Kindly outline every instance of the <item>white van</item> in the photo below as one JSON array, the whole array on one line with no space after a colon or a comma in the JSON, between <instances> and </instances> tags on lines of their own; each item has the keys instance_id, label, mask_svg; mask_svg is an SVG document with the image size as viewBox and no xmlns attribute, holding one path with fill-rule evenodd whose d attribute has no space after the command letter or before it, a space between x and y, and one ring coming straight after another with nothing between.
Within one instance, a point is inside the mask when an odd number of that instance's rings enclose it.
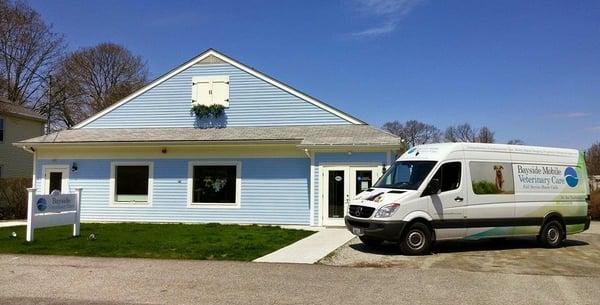
<instances>
[{"instance_id":1,"label":"white van","mask_svg":"<svg viewBox=\"0 0 600 305\"><path fill-rule=\"evenodd\" d=\"M426 254L435 240L461 239L474 239L519 236L536 236L545 247L559 247L567 235L581 232L589 228L590 220L587 214L589 191L587 174L583 154L576 150L513 145L469 143L443 143L417 146L404 153L371 188L357 195L350 203L345 221L347 228L368 245L377 245L385 241L399 242L402 252L406 254Z\"/></svg>"}]
</instances>

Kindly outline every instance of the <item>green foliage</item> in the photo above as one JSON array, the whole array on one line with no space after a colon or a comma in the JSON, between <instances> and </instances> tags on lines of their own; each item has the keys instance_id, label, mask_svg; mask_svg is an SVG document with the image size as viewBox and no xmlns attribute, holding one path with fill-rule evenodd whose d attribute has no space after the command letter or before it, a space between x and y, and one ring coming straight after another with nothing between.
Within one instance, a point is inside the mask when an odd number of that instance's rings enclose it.
<instances>
[{"instance_id":1,"label":"green foliage","mask_svg":"<svg viewBox=\"0 0 600 305\"><path fill-rule=\"evenodd\" d=\"M502 192L496 188L495 184L488 181L482 180L480 181L474 182L472 183L473 187L473 190L475 194L501 194Z\"/></svg>"},{"instance_id":2,"label":"green foliage","mask_svg":"<svg viewBox=\"0 0 600 305\"><path fill-rule=\"evenodd\" d=\"M159 258L164 259L194 259L250 261L288 245L315 232L285 229L273 226L205 224L160 224L116 223L110 224L82 223L80 237L72 237L72 226L65 226L35 229L35 241L28 244L25 240L25 226L0 228L0 253L60 255L114 257ZM87 238L93 233L96 237L95 241ZM17 232L17 238L12 237L12 232Z\"/></svg>"},{"instance_id":3,"label":"green foliage","mask_svg":"<svg viewBox=\"0 0 600 305\"><path fill-rule=\"evenodd\" d=\"M200 104L197 104L192 106L190 110L191 115L195 115L196 117L200 119L205 118L216 118L222 115L223 115L225 107L222 105L214 104L209 106Z\"/></svg>"}]
</instances>

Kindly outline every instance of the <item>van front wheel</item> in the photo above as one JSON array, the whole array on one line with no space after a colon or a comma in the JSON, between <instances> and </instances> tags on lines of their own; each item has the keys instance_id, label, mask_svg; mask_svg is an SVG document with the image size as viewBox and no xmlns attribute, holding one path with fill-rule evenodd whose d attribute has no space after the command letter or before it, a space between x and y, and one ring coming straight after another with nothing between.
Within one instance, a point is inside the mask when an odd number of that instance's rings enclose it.
<instances>
[{"instance_id":1,"label":"van front wheel","mask_svg":"<svg viewBox=\"0 0 600 305\"><path fill-rule=\"evenodd\" d=\"M431 243L431 232L427 225L420 222L415 222L405 231L402 238L400 242L400 247L403 254L408 255L422 255L430 253Z\"/></svg>"},{"instance_id":2,"label":"van front wheel","mask_svg":"<svg viewBox=\"0 0 600 305\"><path fill-rule=\"evenodd\" d=\"M555 248L560 247L565 236L563 230L563 228L560 222L556 220L552 220L545 224L540 233L538 239L544 247L549 248Z\"/></svg>"}]
</instances>

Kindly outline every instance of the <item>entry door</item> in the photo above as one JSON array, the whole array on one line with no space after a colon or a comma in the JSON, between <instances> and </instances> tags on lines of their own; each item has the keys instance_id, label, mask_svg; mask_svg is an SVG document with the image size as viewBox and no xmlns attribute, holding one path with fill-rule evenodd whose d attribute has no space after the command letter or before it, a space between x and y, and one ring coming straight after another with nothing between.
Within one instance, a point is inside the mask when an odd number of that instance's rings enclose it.
<instances>
[{"instance_id":1,"label":"entry door","mask_svg":"<svg viewBox=\"0 0 600 305\"><path fill-rule=\"evenodd\" d=\"M323 225L328 226L344 226L344 217L348 208L348 205L351 199L361 192L371 187L381 174L381 168L378 166L330 166L324 167L323 180L322 200L323 206Z\"/></svg>"},{"instance_id":2,"label":"entry door","mask_svg":"<svg viewBox=\"0 0 600 305\"><path fill-rule=\"evenodd\" d=\"M62 193L68 193L68 166L55 166L51 167L44 167L44 194L49 194L56 189Z\"/></svg>"}]
</instances>

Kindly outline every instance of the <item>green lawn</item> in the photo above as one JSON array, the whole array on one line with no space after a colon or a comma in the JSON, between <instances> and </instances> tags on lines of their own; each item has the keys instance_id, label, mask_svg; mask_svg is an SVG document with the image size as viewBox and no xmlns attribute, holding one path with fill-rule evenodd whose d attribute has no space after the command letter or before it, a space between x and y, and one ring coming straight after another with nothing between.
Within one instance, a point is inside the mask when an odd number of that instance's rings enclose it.
<instances>
[{"instance_id":1,"label":"green lawn","mask_svg":"<svg viewBox=\"0 0 600 305\"><path fill-rule=\"evenodd\" d=\"M284 229L272 226L203 224L144 224L128 223L100 224L82 223L80 237L72 237L72 226L66 226L36 229L34 242L29 243L25 241L25 226L0 228L0 253L66 255L79 256L124 257L176 259L242 260L249 261L267 254L314 233L309 231ZM88 238L93 233L96 237L95 241ZM12 232L17 232L17 238L12 237Z\"/></svg>"}]
</instances>

